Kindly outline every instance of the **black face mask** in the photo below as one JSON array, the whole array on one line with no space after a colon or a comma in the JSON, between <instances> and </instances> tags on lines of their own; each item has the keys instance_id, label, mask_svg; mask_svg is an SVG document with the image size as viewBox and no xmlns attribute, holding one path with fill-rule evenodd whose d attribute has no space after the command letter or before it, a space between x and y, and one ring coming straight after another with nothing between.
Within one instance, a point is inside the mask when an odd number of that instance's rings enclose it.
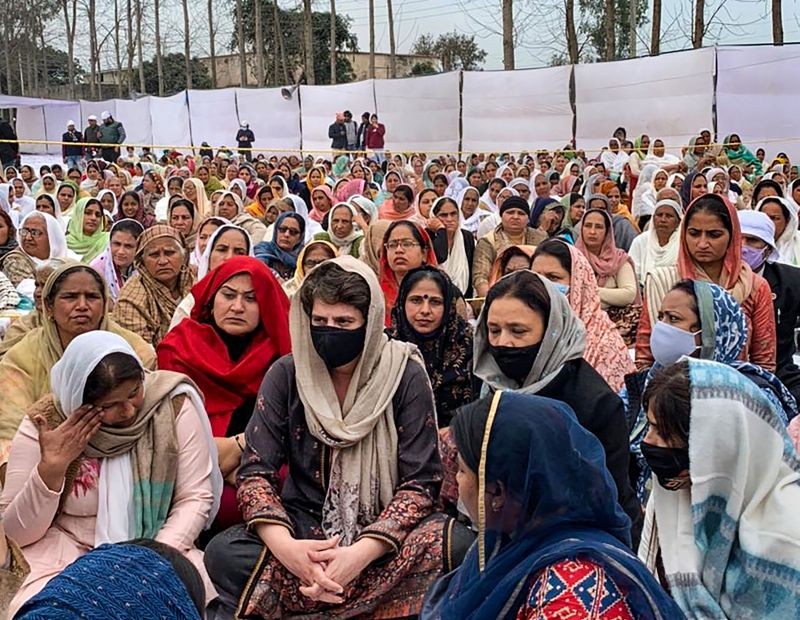
<instances>
[{"instance_id":1,"label":"black face mask","mask_svg":"<svg viewBox=\"0 0 800 620\"><path fill-rule=\"evenodd\" d=\"M354 330L323 326L311 326L311 338L314 348L325 364L328 369L338 368L351 362L360 355L364 347L366 332L366 324Z\"/></svg>"},{"instance_id":2,"label":"black face mask","mask_svg":"<svg viewBox=\"0 0 800 620\"><path fill-rule=\"evenodd\" d=\"M661 447L642 441L641 446L641 451L647 463L657 478L661 486L667 490L677 490L685 487L691 482L688 475L689 463L688 447L682 448L669 448Z\"/></svg>"},{"instance_id":3,"label":"black face mask","mask_svg":"<svg viewBox=\"0 0 800 620\"><path fill-rule=\"evenodd\" d=\"M527 347L518 347L496 346L489 344L489 351L495 360L503 374L521 384L527 377L540 350L541 342Z\"/></svg>"}]
</instances>

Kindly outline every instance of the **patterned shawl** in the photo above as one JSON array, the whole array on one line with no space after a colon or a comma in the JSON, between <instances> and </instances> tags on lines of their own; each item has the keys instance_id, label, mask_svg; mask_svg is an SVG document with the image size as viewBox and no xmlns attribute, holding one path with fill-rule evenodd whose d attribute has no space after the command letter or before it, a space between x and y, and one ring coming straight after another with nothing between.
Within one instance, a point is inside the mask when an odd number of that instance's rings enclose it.
<instances>
[{"instance_id":1,"label":"patterned shawl","mask_svg":"<svg viewBox=\"0 0 800 620\"><path fill-rule=\"evenodd\" d=\"M625 375L635 371L635 365L620 334L606 312L602 310L598 290L598 285L589 263L580 251L573 246L568 245L572 263L570 285L568 297L571 308L583 323L586 330L586 344L584 358L606 381L616 393L623 387Z\"/></svg>"},{"instance_id":2,"label":"patterned shawl","mask_svg":"<svg viewBox=\"0 0 800 620\"><path fill-rule=\"evenodd\" d=\"M691 486L668 492L654 480L652 497L648 504L639 555L654 571L659 550L672 596L688 618L718 619L737 618L794 618L797 614L800 585L800 523L795 517L800 501L800 462L789 437L773 406L753 382L729 367L718 363L691 359L687 361L691 395L691 422L688 435Z\"/></svg>"}]
</instances>

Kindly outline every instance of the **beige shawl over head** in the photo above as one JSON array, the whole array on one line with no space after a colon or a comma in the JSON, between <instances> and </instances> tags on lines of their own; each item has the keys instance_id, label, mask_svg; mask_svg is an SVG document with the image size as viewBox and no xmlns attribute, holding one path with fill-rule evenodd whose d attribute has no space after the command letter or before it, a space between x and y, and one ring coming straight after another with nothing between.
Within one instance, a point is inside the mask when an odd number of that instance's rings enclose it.
<instances>
[{"instance_id":1,"label":"beige shawl over head","mask_svg":"<svg viewBox=\"0 0 800 620\"><path fill-rule=\"evenodd\" d=\"M291 304L290 327L298 393L305 410L306 423L312 435L332 450L331 474L323 507L322 527L328 537L340 535L342 544L351 545L362 528L374 522L393 497L398 480L398 442L392 401L409 360L413 358L424 368L424 364L416 346L397 341L390 341L384 333L384 299L375 273L364 263L350 256L341 256L330 261L346 271L360 275L370 287L370 302L364 348L341 407L328 370L312 345L310 335L311 321L301 305L301 295L295 295Z\"/></svg>"}]
</instances>

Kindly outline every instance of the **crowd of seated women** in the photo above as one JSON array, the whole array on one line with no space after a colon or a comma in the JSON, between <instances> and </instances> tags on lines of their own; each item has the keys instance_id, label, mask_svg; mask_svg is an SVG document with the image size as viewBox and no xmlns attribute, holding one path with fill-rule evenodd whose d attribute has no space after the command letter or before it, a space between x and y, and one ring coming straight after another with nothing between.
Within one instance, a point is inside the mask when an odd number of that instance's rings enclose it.
<instances>
[{"instance_id":1,"label":"crowd of seated women","mask_svg":"<svg viewBox=\"0 0 800 620\"><path fill-rule=\"evenodd\" d=\"M279 618L290 617L443 618L791 618L800 610L800 422L795 330L800 320L800 178L784 153L762 162L733 134L717 145L704 129L678 155L644 134L631 143L616 135L594 158L574 149L509 156L394 156L380 164L366 156L257 158L253 165L225 154L88 163L85 170L6 168L0 175L0 476L0 618Z\"/></svg>"}]
</instances>

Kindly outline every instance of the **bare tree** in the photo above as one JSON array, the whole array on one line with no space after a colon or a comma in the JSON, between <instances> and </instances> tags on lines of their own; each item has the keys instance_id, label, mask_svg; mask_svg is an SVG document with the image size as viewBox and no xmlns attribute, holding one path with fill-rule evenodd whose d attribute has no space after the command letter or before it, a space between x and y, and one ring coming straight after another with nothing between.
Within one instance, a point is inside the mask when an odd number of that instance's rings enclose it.
<instances>
[{"instance_id":1,"label":"bare tree","mask_svg":"<svg viewBox=\"0 0 800 620\"><path fill-rule=\"evenodd\" d=\"M211 84L212 88L217 88L216 56L215 51L215 33L213 15L213 0L208 0L207 8L208 16L209 39L210 47Z\"/></svg>"},{"instance_id":2,"label":"bare tree","mask_svg":"<svg viewBox=\"0 0 800 620\"><path fill-rule=\"evenodd\" d=\"M570 64L577 64L579 60L578 42L574 14L574 0L565 0L565 26L568 58Z\"/></svg>"},{"instance_id":3,"label":"bare tree","mask_svg":"<svg viewBox=\"0 0 800 620\"><path fill-rule=\"evenodd\" d=\"M512 70L515 68L514 47L514 28L513 5L513 0L502 0L502 15L503 37L504 70Z\"/></svg>"},{"instance_id":4,"label":"bare tree","mask_svg":"<svg viewBox=\"0 0 800 620\"><path fill-rule=\"evenodd\" d=\"M262 23L262 5L261 0L255 0L255 36L256 58L257 86L263 86L265 74L264 57L264 45Z\"/></svg>"},{"instance_id":5,"label":"bare tree","mask_svg":"<svg viewBox=\"0 0 800 620\"><path fill-rule=\"evenodd\" d=\"M704 18L705 6L705 0L695 0L693 27L692 38L692 44L695 49L702 47L705 30L705 22Z\"/></svg>"},{"instance_id":6,"label":"bare tree","mask_svg":"<svg viewBox=\"0 0 800 620\"><path fill-rule=\"evenodd\" d=\"M616 47L615 36L615 0L605 0L604 4L605 8L604 22L605 40L606 46L603 59L606 61L610 61L614 60Z\"/></svg>"},{"instance_id":7,"label":"bare tree","mask_svg":"<svg viewBox=\"0 0 800 620\"><path fill-rule=\"evenodd\" d=\"M62 6L64 14L65 24L65 28L67 39L67 64L69 85L68 90L70 98L75 98L75 68L74 61L75 33L77 17L77 0L62 0ZM10 64L7 56L6 60L10 76Z\"/></svg>"},{"instance_id":8,"label":"bare tree","mask_svg":"<svg viewBox=\"0 0 800 620\"><path fill-rule=\"evenodd\" d=\"M784 35L782 21L782 5L781 0L772 0L771 4L773 39L773 45L784 45Z\"/></svg>"},{"instance_id":9,"label":"bare tree","mask_svg":"<svg viewBox=\"0 0 800 620\"><path fill-rule=\"evenodd\" d=\"M45 95L49 90L49 68L47 60L47 49L44 36L44 27L41 16L39 14L39 28L40 46L43 51L42 56L42 88Z\"/></svg>"},{"instance_id":10,"label":"bare tree","mask_svg":"<svg viewBox=\"0 0 800 620\"><path fill-rule=\"evenodd\" d=\"M370 79L375 79L375 29L374 0L369 0L368 6L369 14L369 75Z\"/></svg>"},{"instance_id":11,"label":"bare tree","mask_svg":"<svg viewBox=\"0 0 800 620\"><path fill-rule=\"evenodd\" d=\"M158 96L164 96L164 78L162 53L161 30L160 32L161 19L160 0L154 0L154 19L155 33L156 55L156 62L158 82Z\"/></svg>"},{"instance_id":12,"label":"bare tree","mask_svg":"<svg viewBox=\"0 0 800 620\"><path fill-rule=\"evenodd\" d=\"M303 25L304 45L305 67L305 72L307 84L312 85L316 84L315 75L313 45L312 16L311 0L303 0Z\"/></svg>"},{"instance_id":13,"label":"bare tree","mask_svg":"<svg viewBox=\"0 0 800 620\"><path fill-rule=\"evenodd\" d=\"M390 78L396 78L396 50L395 46L394 23L392 0L387 0L388 30L389 28L390 56L389 62L390 72Z\"/></svg>"},{"instance_id":14,"label":"bare tree","mask_svg":"<svg viewBox=\"0 0 800 620\"><path fill-rule=\"evenodd\" d=\"M629 58L635 58L637 55L637 34L638 36L637 27L638 22L637 7L637 0L629 0Z\"/></svg>"},{"instance_id":15,"label":"bare tree","mask_svg":"<svg viewBox=\"0 0 800 620\"><path fill-rule=\"evenodd\" d=\"M123 75L121 55L120 25L119 4L119 0L114 0L114 49L116 64L116 69L117 73L116 78L116 94L118 98L122 98L122 81Z\"/></svg>"},{"instance_id":16,"label":"bare tree","mask_svg":"<svg viewBox=\"0 0 800 620\"><path fill-rule=\"evenodd\" d=\"M142 30L142 0L136 0L136 26L137 32L136 36L137 42L138 66L139 80L139 92L144 93L146 92L146 87L144 69L143 49Z\"/></svg>"},{"instance_id":17,"label":"bare tree","mask_svg":"<svg viewBox=\"0 0 800 620\"><path fill-rule=\"evenodd\" d=\"M190 46L190 32L189 21L188 0L182 0L183 17L184 25L184 55L186 79L186 90L192 89L191 53Z\"/></svg>"},{"instance_id":18,"label":"bare tree","mask_svg":"<svg viewBox=\"0 0 800 620\"><path fill-rule=\"evenodd\" d=\"M240 69L240 86L243 87L247 86L247 78L246 57L243 22L243 9L241 0L236 0L236 20Z\"/></svg>"},{"instance_id":19,"label":"bare tree","mask_svg":"<svg viewBox=\"0 0 800 620\"><path fill-rule=\"evenodd\" d=\"M280 11L276 0L273 0L273 19L275 26L276 32L275 36L278 42L281 63L283 70L283 82L286 84L290 84L289 70L287 65L283 40L282 30L280 16ZM276 80L277 78L277 70L276 72Z\"/></svg>"},{"instance_id":20,"label":"bare tree","mask_svg":"<svg viewBox=\"0 0 800 620\"><path fill-rule=\"evenodd\" d=\"M133 61L135 50L135 40L133 26L133 9L131 0L127 0L126 5L127 35L126 47L127 57L127 86L129 93L133 91Z\"/></svg>"},{"instance_id":21,"label":"bare tree","mask_svg":"<svg viewBox=\"0 0 800 620\"><path fill-rule=\"evenodd\" d=\"M99 69L98 46L98 41L96 23L96 0L89 0L86 7L87 13L87 18L89 29L90 55L90 93L93 100L98 98Z\"/></svg>"},{"instance_id":22,"label":"bare tree","mask_svg":"<svg viewBox=\"0 0 800 620\"><path fill-rule=\"evenodd\" d=\"M336 68L337 64L336 53L336 11L335 0L330 0L330 72L331 76L330 81L331 84L336 84Z\"/></svg>"},{"instance_id":23,"label":"bare tree","mask_svg":"<svg viewBox=\"0 0 800 620\"><path fill-rule=\"evenodd\" d=\"M653 9L652 24L650 48L650 55L659 55L660 51L661 32L662 0L653 0Z\"/></svg>"}]
</instances>

